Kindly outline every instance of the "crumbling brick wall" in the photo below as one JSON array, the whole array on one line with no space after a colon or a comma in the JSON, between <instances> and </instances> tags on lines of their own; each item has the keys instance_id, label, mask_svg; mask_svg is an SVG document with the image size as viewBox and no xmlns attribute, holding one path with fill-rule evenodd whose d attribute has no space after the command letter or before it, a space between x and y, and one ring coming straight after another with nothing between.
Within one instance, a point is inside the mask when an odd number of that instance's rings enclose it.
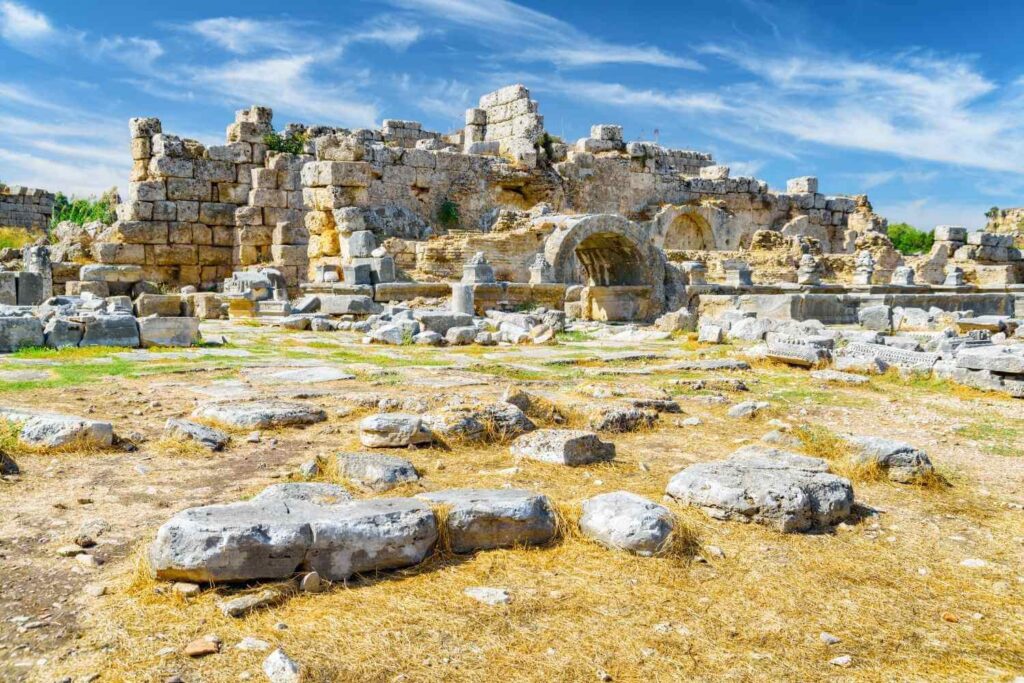
<instances>
[{"instance_id":1,"label":"crumbling brick wall","mask_svg":"<svg viewBox=\"0 0 1024 683\"><path fill-rule=\"evenodd\" d=\"M52 214L54 199L54 194L41 189L13 186L5 189L0 189L0 227L13 227L34 230L46 230L49 226Z\"/></svg>"}]
</instances>

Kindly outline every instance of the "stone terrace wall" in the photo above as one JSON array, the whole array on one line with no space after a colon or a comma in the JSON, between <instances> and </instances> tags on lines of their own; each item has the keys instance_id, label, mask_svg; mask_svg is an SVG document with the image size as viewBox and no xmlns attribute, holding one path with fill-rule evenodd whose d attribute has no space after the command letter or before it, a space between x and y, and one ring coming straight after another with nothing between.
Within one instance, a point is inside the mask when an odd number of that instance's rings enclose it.
<instances>
[{"instance_id":1,"label":"stone terrace wall","mask_svg":"<svg viewBox=\"0 0 1024 683\"><path fill-rule=\"evenodd\" d=\"M545 134L543 116L538 114L538 103L532 100L526 87L516 83L480 97L479 107L467 110L465 133L465 152L473 154L503 154L531 168L536 166L538 158L537 146Z\"/></svg>"},{"instance_id":2,"label":"stone terrace wall","mask_svg":"<svg viewBox=\"0 0 1024 683\"><path fill-rule=\"evenodd\" d=\"M49 226L53 208L54 194L41 189L13 186L4 191L0 191L0 227L14 227L38 230L46 230Z\"/></svg>"}]
</instances>

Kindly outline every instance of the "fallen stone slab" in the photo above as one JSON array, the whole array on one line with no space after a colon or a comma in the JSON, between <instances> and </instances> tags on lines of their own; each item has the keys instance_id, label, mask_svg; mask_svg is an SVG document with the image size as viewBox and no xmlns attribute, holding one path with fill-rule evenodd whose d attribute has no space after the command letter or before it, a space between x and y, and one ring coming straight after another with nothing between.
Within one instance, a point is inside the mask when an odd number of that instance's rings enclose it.
<instances>
[{"instance_id":1,"label":"fallen stone slab","mask_svg":"<svg viewBox=\"0 0 1024 683\"><path fill-rule=\"evenodd\" d=\"M824 369L826 370L815 370L810 372L811 377L816 380L828 383L855 385L861 385L869 382L869 378L862 375L844 372L836 370Z\"/></svg>"},{"instance_id":2,"label":"fallen stone slab","mask_svg":"<svg viewBox=\"0 0 1024 683\"><path fill-rule=\"evenodd\" d=\"M400 457L388 455L360 453L340 453L335 456L338 474L364 489L375 492L384 492L402 484L419 480L419 476L412 463Z\"/></svg>"},{"instance_id":3,"label":"fallen stone slab","mask_svg":"<svg viewBox=\"0 0 1024 683\"><path fill-rule=\"evenodd\" d=\"M193 418L210 420L237 428L257 429L312 424L326 420L326 414L323 409L303 403L276 401L254 401L250 402L210 403L199 406L192 414Z\"/></svg>"},{"instance_id":4,"label":"fallen stone slab","mask_svg":"<svg viewBox=\"0 0 1024 683\"><path fill-rule=\"evenodd\" d=\"M11 352L24 347L42 347L45 341L43 323L37 318L29 316L1 316L0 321L0 352Z\"/></svg>"},{"instance_id":5,"label":"fallen stone slab","mask_svg":"<svg viewBox=\"0 0 1024 683\"><path fill-rule=\"evenodd\" d=\"M863 463L873 462L886 472L889 479L901 483L915 483L934 472L933 466L926 453L905 442L873 436L854 436L847 438L854 447L854 459Z\"/></svg>"},{"instance_id":6,"label":"fallen stone slab","mask_svg":"<svg viewBox=\"0 0 1024 683\"><path fill-rule=\"evenodd\" d=\"M748 418L752 418L771 405L767 402L761 401L745 401L734 405L727 411L728 417L739 419Z\"/></svg>"},{"instance_id":7,"label":"fallen stone slab","mask_svg":"<svg viewBox=\"0 0 1024 683\"><path fill-rule=\"evenodd\" d=\"M416 415L397 413L382 413L364 418L360 423L360 440L363 445L370 448L389 448L404 447L429 444L433 441L433 436L423 423L422 419Z\"/></svg>"},{"instance_id":8,"label":"fallen stone slab","mask_svg":"<svg viewBox=\"0 0 1024 683\"><path fill-rule=\"evenodd\" d=\"M715 519L761 523L785 533L806 531L831 526L845 519L850 513L854 497L850 481L831 473L825 460L807 457L785 451L748 445L723 461L698 463L690 466L673 476L666 489L667 494L682 503L697 507Z\"/></svg>"},{"instance_id":9,"label":"fallen stone slab","mask_svg":"<svg viewBox=\"0 0 1024 683\"><path fill-rule=\"evenodd\" d=\"M28 446L53 448L77 445L75 446L106 448L113 444L113 428L111 423L69 415L0 407L0 418L20 426L19 440Z\"/></svg>"},{"instance_id":10,"label":"fallen stone slab","mask_svg":"<svg viewBox=\"0 0 1024 683\"><path fill-rule=\"evenodd\" d=\"M353 499L351 495L344 487L336 484L307 482L287 482L268 486L253 498L254 501L289 501L306 502L321 505L332 505Z\"/></svg>"},{"instance_id":11,"label":"fallen stone slab","mask_svg":"<svg viewBox=\"0 0 1024 683\"><path fill-rule=\"evenodd\" d=\"M141 346L146 347L160 346L185 347L198 345L201 340L199 329L199 319L191 317L150 317L138 319L139 334Z\"/></svg>"},{"instance_id":12,"label":"fallen stone slab","mask_svg":"<svg viewBox=\"0 0 1024 683\"><path fill-rule=\"evenodd\" d=\"M163 434L168 437L185 440L192 440L213 451L221 451L230 439L229 435L219 430L191 421L171 418L166 421Z\"/></svg>"},{"instance_id":13,"label":"fallen stone slab","mask_svg":"<svg viewBox=\"0 0 1024 683\"><path fill-rule=\"evenodd\" d=\"M363 295L320 295L320 313L326 315L345 315L366 316L380 313L384 309L381 305L373 301L371 297Z\"/></svg>"},{"instance_id":14,"label":"fallen stone slab","mask_svg":"<svg viewBox=\"0 0 1024 683\"><path fill-rule=\"evenodd\" d=\"M580 430L540 429L518 437L511 445L510 452L517 457L571 466L585 465L596 462L612 460L616 454L614 444L601 441L596 433Z\"/></svg>"},{"instance_id":15,"label":"fallen stone slab","mask_svg":"<svg viewBox=\"0 0 1024 683\"><path fill-rule=\"evenodd\" d=\"M671 512L665 507L638 495L623 490L599 495L584 501L582 514L579 523L581 532L586 536L609 548L631 552L643 556L652 556L662 551L674 528L674 521Z\"/></svg>"},{"instance_id":16,"label":"fallen stone slab","mask_svg":"<svg viewBox=\"0 0 1024 683\"><path fill-rule=\"evenodd\" d=\"M314 571L327 581L343 581L357 574L404 567L421 562L432 550L437 538L436 518L428 505L412 499L395 498L345 502L324 506L296 500L259 500L186 509L175 515L159 529L149 552L150 565L156 577L162 580L202 582L241 582L265 579L286 579L299 570Z\"/></svg>"},{"instance_id":17,"label":"fallen stone slab","mask_svg":"<svg viewBox=\"0 0 1024 683\"><path fill-rule=\"evenodd\" d=\"M416 497L446 507L445 521L452 552L464 553L493 548L543 544L553 538L557 526L550 502L546 496L529 491L516 489L454 489L421 494Z\"/></svg>"},{"instance_id":18,"label":"fallen stone slab","mask_svg":"<svg viewBox=\"0 0 1024 683\"><path fill-rule=\"evenodd\" d=\"M426 310L413 310L413 318L419 322L424 331L434 332L444 337L450 329L458 327L472 327L473 317L468 314Z\"/></svg>"},{"instance_id":19,"label":"fallen stone slab","mask_svg":"<svg viewBox=\"0 0 1024 683\"><path fill-rule=\"evenodd\" d=\"M136 319L129 315L105 315L85 319L85 329L79 345L83 347L96 346L119 346L135 348L140 346L139 328Z\"/></svg>"},{"instance_id":20,"label":"fallen stone slab","mask_svg":"<svg viewBox=\"0 0 1024 683\"><path fill-rule=\"evenodd\" d=\"M312 366L272 372L256 371L252 372L252 378L260 382L283 383L312 384L354 379L355 375L331 366Z\"/></svg>"},{"instance_id":21,"label":"fallen stone slab","mask_svg":"<svg viewBox=\"0 0 1024 683\"><path fill-rule=\"evenodd\" d=\"M987 346L989 347L966 348L959 351L956 356L956 367L978 371L985 370L991 372L1003 374L1024 374L1024 352L1015 347L999 346Z\"/></svg>"},{"instance_id":22,"label":"fallen stone slab","mask_svg":"<svg viewBox=\"0 0 1024 683\"><path fill-rule=\"evenodd\" d=\"M749 370L751 366L745 361L730 359L709 359L705 360L697 360L683 361L663 366L659 366L657 370L670 371L738 371Z\"/></svg>"}]
</instances>

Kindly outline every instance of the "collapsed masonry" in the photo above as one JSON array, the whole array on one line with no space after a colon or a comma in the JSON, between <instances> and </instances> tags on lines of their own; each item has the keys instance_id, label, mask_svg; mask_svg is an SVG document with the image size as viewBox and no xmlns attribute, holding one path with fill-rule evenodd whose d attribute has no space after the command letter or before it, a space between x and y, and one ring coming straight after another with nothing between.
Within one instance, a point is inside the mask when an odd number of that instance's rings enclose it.
<instances>
[{"instance_id":1,"label":"collapsed masonry","mask_svg":"<svg viewBox=\"0 0 1024 683\"><path fill-rule=\"evenodd\" d=\"M46 230L50 224L55 196L51 193L41 189L15 186L9 187L0 184L0 227L13 227L39 231Z\"/></svg>"}]
</instances>

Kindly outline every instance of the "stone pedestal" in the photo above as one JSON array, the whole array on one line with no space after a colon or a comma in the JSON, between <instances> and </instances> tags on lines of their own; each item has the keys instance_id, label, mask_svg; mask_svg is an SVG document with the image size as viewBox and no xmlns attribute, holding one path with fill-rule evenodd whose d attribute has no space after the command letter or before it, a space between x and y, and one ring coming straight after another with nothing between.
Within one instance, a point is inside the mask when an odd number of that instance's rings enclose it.
<instances>
[{"instance_id":1,"label":"stone pedestal","mask_svg":"<svg viewBox=\"0 0 1024 683\"><path fill-rule=\"evenodd\" d=\"M474 293L472 285L457 283L452 283L451 288L452 297L451 304L451 311L454 313L459 313L471 315L475 315L474 306Z\"/></svg>"},{"instance_id":2,"label":"stone pedestal","mask_svg":"<svg viewBox=\"0 0 1024 683\"><path fill-rule=\"evenodd\" d=\"M733 286L752 286L752 272L749 266L746 262L737 260L727 260L722 263L725 274L726 285Z\"/></svg>"}]
</instances>

